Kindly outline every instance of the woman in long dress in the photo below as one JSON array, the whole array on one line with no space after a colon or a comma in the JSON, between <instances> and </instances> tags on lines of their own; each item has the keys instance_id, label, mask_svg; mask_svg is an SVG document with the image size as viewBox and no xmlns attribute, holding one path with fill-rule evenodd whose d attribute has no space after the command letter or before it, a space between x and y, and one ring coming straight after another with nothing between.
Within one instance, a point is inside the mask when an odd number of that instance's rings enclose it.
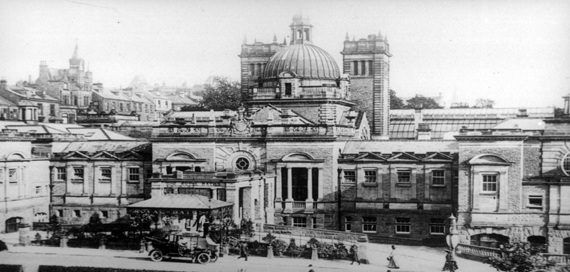
<instances>
[{"instance_id":1,"label":"woman in long dress","mask_svg":"<svg viewBox=\"0 0 570 272\"><path fill-rule=\"evenodd\" d=\"M392 268L399 269L399 266L396 260L394 255L396 247L393 244L392 246L392 250L389 257L388 258L389 261L388 268Z\"/></svg>"}]
</instances>

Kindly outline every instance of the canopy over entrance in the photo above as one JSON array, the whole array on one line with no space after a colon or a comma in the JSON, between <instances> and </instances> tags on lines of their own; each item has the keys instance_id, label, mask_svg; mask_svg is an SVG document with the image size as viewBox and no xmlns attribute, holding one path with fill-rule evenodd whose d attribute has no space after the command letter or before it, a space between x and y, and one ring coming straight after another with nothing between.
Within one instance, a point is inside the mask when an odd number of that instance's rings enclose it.
<instances>
[{"instance_id":1,"label":"canopy over entrance","mask_svg":"<svg viewBox=\"0 0 570 272\"><path fill-rule=\"evenodd\" d=\"M155 196L150 199L135 203L128 206L129 209L162 209L203 210L215 210L230 206L234 204L210 198L201 195L193 194L188 195L184 194L180 194L178 195L171 195Z\"/></svg>"}]
</instances>

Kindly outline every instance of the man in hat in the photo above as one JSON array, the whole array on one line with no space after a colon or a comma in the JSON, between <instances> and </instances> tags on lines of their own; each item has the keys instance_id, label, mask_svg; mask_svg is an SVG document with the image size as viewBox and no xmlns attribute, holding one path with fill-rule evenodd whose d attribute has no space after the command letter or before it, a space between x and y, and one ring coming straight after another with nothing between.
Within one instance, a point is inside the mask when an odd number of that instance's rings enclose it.
<instances>
[{"instance_id":1,"label":"man in hat","mask_svg":"<svg viewBox=\"0 0 570 272\"><path fill-rule=\"evenodd\" d=\"M245 262L246 261L248 260L247 243L245 241L241 241L239 246L240 252L240 257L238 257L238 259L243 258L241 257L245 258Z\"/></svg>"},{"instance_id":2,"label":"man in hat","mask_svg":"<svg viewBox=\"0 0 570 272\"><path fill-rule=\"evenodd\" d=\"M350 251L352 255L352 261L351 265L356 261L360 265L361 263L358 254L358 246L355 244L353 244L350 249Z\"/></svg>"}]
</instances>

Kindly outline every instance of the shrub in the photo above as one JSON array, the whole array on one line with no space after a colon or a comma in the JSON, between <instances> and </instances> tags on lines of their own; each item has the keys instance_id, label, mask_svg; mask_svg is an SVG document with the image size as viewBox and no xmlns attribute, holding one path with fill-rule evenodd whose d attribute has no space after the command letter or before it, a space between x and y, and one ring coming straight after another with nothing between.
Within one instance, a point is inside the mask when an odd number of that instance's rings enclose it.
<instances>
[{"instance_id":1,"label":"shrub","mask_svg":"<svg viewBox=\"0 0 570 272\"><path fill-rule=\"evenodd\" d=\"M271 242L271 246L273 247L273 251L275 256L281 256L286 250L288 246L288 244L284 241L280 239L276 239Z\"/></svg>"},{"instance_id":2,"label":"shrub","mask_svg":"<svg viewBox=\"0 0 570 272\"><path fill-rule=\"evenodd\" d=\"M5 272L22 272L24 271L22 265L18 265L4 264L0 264L0 271Z\"/></svg>"},{"instance_id":3,"label":"shrub","mask_svg":"<svg viewBox=\"0 0 570 272\"><path fill-rule=\"evenodd\" d=\"M297 258L301 257L301 255L303 255L305 249L301 247L297 246L294 238L291 238L290 241L289 245L286 250L285 253L286 256Z\"/></svg>"},{"instance_id":4,"label":"shrub","mask_svg":"<svg viewBox=\"0 0 570 272\"><path fill-rule=\"evenodd\" d=\"M348 250L346 247L343 243L336 243L335 245L334 243L333 258L336 259L346 259L348 256Z\"/></svg>"}]
</instances>

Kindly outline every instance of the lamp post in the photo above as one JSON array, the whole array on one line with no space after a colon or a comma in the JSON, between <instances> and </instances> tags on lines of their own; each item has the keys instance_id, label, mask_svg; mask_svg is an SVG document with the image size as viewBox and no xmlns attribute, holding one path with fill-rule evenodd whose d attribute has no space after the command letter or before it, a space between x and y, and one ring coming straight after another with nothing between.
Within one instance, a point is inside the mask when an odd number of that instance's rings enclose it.
<instances>
[{"instance_id":1,"label":"lamp post","mask_svg":"<svg viewBox=\"0 0 570 272\"><path fill-rule=\"evenodd\" d=\"M457 230L457 225L456 218L451 214L452 215L448 218L450 222L449 232L446 236L446 242L448 246L452 256L454 260L455 258L455 252L456 248L459 243L459 234Z\"/></svg>"}]
</instances>

